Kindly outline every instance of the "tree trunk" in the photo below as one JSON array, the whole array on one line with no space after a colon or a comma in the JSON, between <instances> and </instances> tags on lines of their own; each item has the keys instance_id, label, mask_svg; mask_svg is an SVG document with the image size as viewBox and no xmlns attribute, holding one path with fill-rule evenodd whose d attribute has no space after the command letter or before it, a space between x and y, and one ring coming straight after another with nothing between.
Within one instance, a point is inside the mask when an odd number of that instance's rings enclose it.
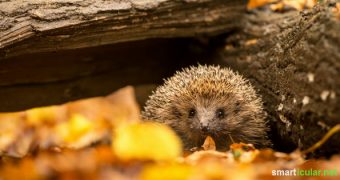
<instances>
[{"instance_id":1,"label":"tree trunk","mask_svg":"<svg viewBox=\"0 0 340 180\"><path fill-rule=\"evenodd\" d=\"M296 12L276 13L271 12L255 11L247 15L243 28L226 39L227 45L220 52L221 57L214 62L232 67L249 78L258 89L263 98L271 124L274 141L278 148L284 150L292 150L296 148L305 149L316 143L332 127L340 123L340 105L339 101L340 89L340 21L333 12L334 3L326 3L318 6L311 10L300 13ZM337 133L315 153L328 154L340 153L340 133Z\"/></svg>"}]
</instances>

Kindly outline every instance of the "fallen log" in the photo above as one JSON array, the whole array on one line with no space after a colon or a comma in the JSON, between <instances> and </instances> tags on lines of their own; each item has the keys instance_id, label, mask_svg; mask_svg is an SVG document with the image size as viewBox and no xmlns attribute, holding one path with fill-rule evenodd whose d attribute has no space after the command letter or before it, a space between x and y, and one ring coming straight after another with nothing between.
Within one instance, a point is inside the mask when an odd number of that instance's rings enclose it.
<instances>
[{"instance_id":1,"label":"fallen log","mask_svg":"<svg viewBox=\"0 0 340 180\"><path fill-rule=\"evenodd\" d=\"M290 151L297 148L306 149L318 141L332 127L340 123L340 105L339 101L340 87L340 21L333 12L335 3L324 3L311 10L307 10L300 13L295 11L282 13L268 12L257 10L250 12L244 20L243 28L226 38L227 45L220 52L220 56L215 62L232 68L247 76L258 89L263 98L272 129L272 134L276 148L286 151ZM338 132L318 150L315 154L331 154L340 152L340 136Z\"/></svg>"},{"instance_id":2,"label":"fallen log","mask_svg":"<svg viewBox=\"0 0 340 180\"><path fill-rule=\"evenodd\" d=\"M89 47L131 41L154 38L191 37L202 35L210 36L226 32L234 28L240 22L232 20L242 17L245 7L245 1L220 0L177 0L173 1L167 0L149 0L141 1L137 0L115 1L94 0L78 1L65 0L47 1L38 1L30 0L22 2L18 0L0 2L0 58L16 56L22 54L41 52L49 52Z\"/></svg>"}]
</instances>

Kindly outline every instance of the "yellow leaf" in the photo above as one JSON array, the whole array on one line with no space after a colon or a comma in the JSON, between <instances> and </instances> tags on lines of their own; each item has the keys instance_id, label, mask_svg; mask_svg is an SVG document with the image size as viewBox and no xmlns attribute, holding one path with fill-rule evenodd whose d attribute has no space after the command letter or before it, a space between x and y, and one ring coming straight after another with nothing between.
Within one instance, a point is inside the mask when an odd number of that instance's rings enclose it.
<instances>
[{"instance_id":1,"label":"yellow leaf","mask_svg":"<svg viewBox=\"0 0 340 180\"><path fill-rule=\"evenodd\" d=\"M190 178L194 173L194 171L193 167L188 165L182 164L167 164L159 165L155 164L157 165L150 165L145 167L140 176L142 180L173 180L171 179L178 180L186 180Z\"/></svg>"},{"instance_id":2,"label":"yellow leaf","mask_svg":"<svg viewBox=\"0 0 340 180\"><path fill-rule=\"evenodd\" d=\"M26 116L28 124L34 125L38 125L44 123L55 123L58 118L62 113L61 110L62 110L60 106L49 106L51 107L46 107L34 108L26 111Z\"/></svg>"},{"instance_id":3,"label":"yellow leaf","mask_svg":"<svg viewBox=\"0 0 340 180\"><path fill-rule=\"evenodd\" d=\"M77 140L82 136L89 132L92 128L93 130L93 126L92 122L91 122L83 116L79 114L75 114L73 115L72 115L69 121L59 124L56 128L58 135L59 135L67 142L73 142Z\"/></svg>"},{"instance_id":4,"label":"yellow leaf","mask_svg":"<svg viewBox=\"0 0 340 180\"><path fill-rule=\"evenodd\" d=\"M226 171L226 167L222 166L225 164L218 161L210 160L211 161L207 160L209 161L201 162L201 163L196 165L196 174L199 178L201 176L200 180L201 179L220 179L218 180L228 179L228 172L227 174ZM234 179L232 178L234 177L230 178L229 179Z\"/></svg>"},{"instance_id":5,"label":"yellow leaf","mask_svg":"<svg viewBox=\"0 0 340 180\"><path fill-rule=\"evenodd\" d=\"M182 154L182 147L180 139L177 136L170 128L162 124L148 122L146 123L136 124L132 124L124 126L119 127L113 137L113 145L112 143L113 150L117 157L123 160L131 160L135 159L144 160L172 160L178 157Z\"/></svg>"}]
</instances>

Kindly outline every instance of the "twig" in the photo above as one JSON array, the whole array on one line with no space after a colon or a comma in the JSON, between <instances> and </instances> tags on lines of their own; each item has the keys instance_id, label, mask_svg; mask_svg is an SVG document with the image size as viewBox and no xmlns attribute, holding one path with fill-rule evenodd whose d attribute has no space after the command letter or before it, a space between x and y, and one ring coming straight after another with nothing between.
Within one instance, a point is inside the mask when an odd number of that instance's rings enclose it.
<instances>
[{"instance_id":1,"label":"twig","mask_svg":"<svg viewBox=\"0 0 340 180\"><path fill-rule=\"evenodd\" d=\"M336 125L328 131L324 137L312 146L309 148L300 152L303 154L306 154L314 151L321 146L333 135L338 132L340 132L340 124L338 124Z\"/></svg>"},{"instance_id":2,"label":"twig","mask_svg":"<svg viewBox=\"0 0 340 180\"><path fill-rule=\"evenodd\" d=\"M228 134L230 139L234 145L234 143L235 143L231 135L229 134Z\"/></svg>"}]
</instances>

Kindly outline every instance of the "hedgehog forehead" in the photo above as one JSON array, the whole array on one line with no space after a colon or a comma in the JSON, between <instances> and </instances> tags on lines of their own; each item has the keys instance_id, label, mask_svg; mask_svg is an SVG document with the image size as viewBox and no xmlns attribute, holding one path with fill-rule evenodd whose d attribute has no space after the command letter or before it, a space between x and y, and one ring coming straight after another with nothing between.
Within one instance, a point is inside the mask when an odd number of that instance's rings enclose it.
<instances>
[{"instance_id":1,"label":"hedgehog forehead","mask_svg":"<svg viewBox=\"0 0 340 180\"><path fill-rule=\"evenodd\" d=\"M226 105L236 101L241 101L250 102L255 99L255 92L245 79L241 76L227 68L221 68L218 66L200 66L194 67L186 68L181 71L176 72L176 74L170 78L166 80L164 86L161 87L159 91L161 99L168 99L167 103L173 104L173 103L181 105L182 107L186 107L198 105L204 105L204 107Z\"/></svg>"},{"instance_id":2,"label":"hedgehog forehead","mask_svg":"<svg viewBox=\"0 0 340 180\"><path fill-rule=\"evenodd\" d=\"M188 94L192 94L198 96L214 97L219 96L223 96L229 94L230 94L232 87L230 86L232 85L227 82L220 79L212 79L202 78L199 78L195 79L191 80L193 81L188 82L185 88L185 92L186 90Z\"/></svg>"},{"instance_id":3,"label":"hedgehog forehead","mask_svg":"<svg viewBox=\"0 0 340 180\"><path fill-rule=\"evenodd\" d=\"M239 96L231 91L229 90L228 86L224 85L223 86L215 82L211 82L203 81L199 83L197 82L190 84L184 88L180 89L173 94L171 98L173 103L177 104L181 107L184 107L188 109L193 107L197 108L224 107L235 102L239 100ZM204 88L202 88L203 86L204 84Z\"/></svg>"}]
</instances>

